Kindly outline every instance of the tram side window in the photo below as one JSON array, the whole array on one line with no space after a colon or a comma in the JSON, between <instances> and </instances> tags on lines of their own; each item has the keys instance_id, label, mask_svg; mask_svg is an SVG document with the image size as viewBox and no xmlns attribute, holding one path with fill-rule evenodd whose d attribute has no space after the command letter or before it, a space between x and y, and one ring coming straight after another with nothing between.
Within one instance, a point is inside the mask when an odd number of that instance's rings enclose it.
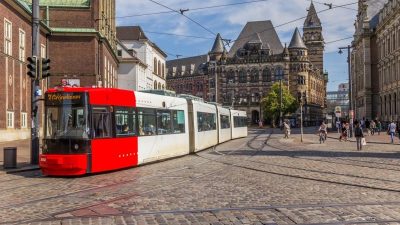
<instances>
[{"instance_id":1,"label":"tram side window","mask_svg":"<svg viewBox=\"0 0 400 225\"><path fill-rule=\"evenodd\" d=\"M135 112L133 108L121 108L115 110L115 120L116 136L122 137L125 136L132 136L137 135L136 128L136 117Z\"/></svg>"},{"instance_id":2,"label":"tram side window","mask_svg":"<svg viewBox=\"0 0 400 225\"><path fill-rule=\"evenodd\" d=\"M220 117L221 125L220 123L221 129L225 129L230 128L230 125L229 116L224 115L220 115Z\"/></svg>"},{"instance_id":3,"label":"tram side window","mask_svg":"<svg viewBox=\"0 0 400 225\"><path fill-rule=\"evenodd\" d=\"M141 108L139 109L138 110L138 119L139 135L143 136L156 135L156 111L155 109Z\"/></svg>"},{"instance_id":4,"label":"tram side window","mask_svg":"<svg viewBox=\"0 0 400 225\"><path fill-rule=\"evenodd\" d=\"M167 134L171 134L172 132L171 115L171 111L167 110L158 110L157 113L157 129L158 135Z\"/></svg>"},{"instance_id":5,"label":"tram side window","mask_svg":"<svg viewBox=\"0 0 400 225\"><path fill-rule=\"evenodd\" d=\"M198 112L197 115L198 127L198 131L201 132L205 131L216 130L216 127L215 114L211 113Z\"/></svg>"},{"instance_id":6,"label":"tram side window","mask_svg":"<svg viewBox=\"0 0 400 225\"><path fill-rule=\"evenodd\" d=\"M246 127L247 125L247 117L238 116L234 116L234 127Z\"/></svg>"},{"instance_id":7,"label":"tram side window","mask_svg":"<svg viewBox=\"0 0 400 225\"><path fill-rule=\"evenodd\" d=\"M92 117L94 133L94 138L98 138L111 137L112 135L111 122L111 118L109 110L105 107L94 107L92 111L93 119Z\"/></svg>"},{"instance_id":8,"label":"tram side window","mask_svg":"<svg viewBox=\"0 0 400 225\"><path fill-rule=\"evenodd\" d=\"M185 133L185 118L184 111L180 110L176 111L172 111L173 123L173 129L175 134L181 133Z\"/></svg>"}]
</instances>

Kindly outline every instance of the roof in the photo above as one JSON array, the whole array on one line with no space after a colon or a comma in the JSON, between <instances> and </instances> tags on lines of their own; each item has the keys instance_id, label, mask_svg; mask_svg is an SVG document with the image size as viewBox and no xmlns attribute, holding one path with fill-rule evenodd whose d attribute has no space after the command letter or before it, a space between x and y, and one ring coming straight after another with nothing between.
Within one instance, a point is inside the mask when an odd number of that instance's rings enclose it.
<instances>
[{"instance_id":1,"label":"roof","mask_svg":"<svg viewBox=\"0 0 400 225\"><path fill-rule=\"evenodd\" d=\"M117 36L116 34L118 40L125 41L135 40L140 41L148 41L153 48L154 48L165 57L167 57L167 54L159 47L154 43L149 40L145 33L140 26L117 26L119 27L116 27Z\"/></svg>"},{"instance_id":2,"label":"roof","mask_svg":"<svg viewBox=\"0 0 400 225\"><path fill-rule=\"evenodd\" d=\"M196 56L178 59L172 60L167 61L165 66L171 70L173 67L177 67L177 71L180 71L182 66L186 66L186 68L190 68L190 67L193 63L195 66L194 71L197 71L199 68L199 66L205 63L207 63L208 55L198 55L200 56Z\"/></svg>"},{"instance_id":3,"label":"roof","mask_svg":"<svg viewBox=\"0 0 400 225\"><path fill-rule=\"evenodd\" d=\"M149 40L140 26L119 26L116 28L117 34L117 38L120 40Z\"/></svg>"},{"instance_id":4,"label":"roof","mask_svg":"<svg viewBox=\"0 0 400 225\"><path fill-rule=\"evenodd\" d=\"M267 20L268 21L256 21L248 22L243 29L231 48L229 52L229 57L233 57L239 49L244 47L248 42L253 40L255 36L253 36L257 34L264 47L269 45L271 49L275 54L279 54L283 52L283 46L271 21Z\"/></svg>"},{"instance_id":5,"label":"roof","mask_svg":"<svg viewBox=\"0 0 400 225\"><path fill-rule=\"evenodd\" d=\"M296 28L293 35L290 43L288 48L290 49L293 48L300 48L307 49L307 48L303 41L298 28L296 26Z\"/></svg>"},{"instance_id":6,"label":"roof","mask_svg":"<svg viewBox=\"0 0 400 225\"><path fill-rule=\"evenodd\" d=\"M216 37L215 41L211 50L210 53L223 53L225 48L224 47L222 40L221 35L218 33Z\"/></svg>"},{"instance_id":7,"label":"roof","mask_svg":"<svg viewBox=\"0 0 400 225\"><path fill-rule=\"evenodd\" d=\"M89 0L40 0L40 5L43 6L66 7L89 7L91 1ZM18 1L23 1L28 3L30 5L32 4L32 0L20 0Z\"/></svg>"},{"instance_id":8,"label":"roof","mask_svg":"<svg viewBox=\"0 0 400 225\"><path fill-rule=\"evenodd\" d=\"M304 22L304 26L305 28L316 27L321 27L321 22L319 18L315 8L313 2L311 2L310 7L309 6L307 17Z\"/></svg>"}]
</instances>

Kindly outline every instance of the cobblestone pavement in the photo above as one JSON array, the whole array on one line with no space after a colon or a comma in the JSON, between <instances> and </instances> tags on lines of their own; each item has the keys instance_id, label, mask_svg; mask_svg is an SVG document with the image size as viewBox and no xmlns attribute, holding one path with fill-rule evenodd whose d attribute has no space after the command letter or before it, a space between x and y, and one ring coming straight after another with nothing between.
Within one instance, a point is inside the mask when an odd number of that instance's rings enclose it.
<instances>
[{"instance_id":1,"label":"cobblestone pavement","mask_svg":"<svg viewBox=\"0 0 400 225\"><path fill-rule=\"evenodd\" d=\"M140 224L199 224L226 225L252 224L256 225L267 224L400 224L400 177L399 146L369 143L363 151L355 151L355 142L340 142L332 136L323 144L319 144L317 136L310 130L301 143L299 134L293 134L290 139L285 139L279 130L251 130L248 137L228 142L200 153L154 164L108 173L76 178L66 178L44 177L37 171L12 174L0 174L0 224Z\"/></svg>"}]
</instances>

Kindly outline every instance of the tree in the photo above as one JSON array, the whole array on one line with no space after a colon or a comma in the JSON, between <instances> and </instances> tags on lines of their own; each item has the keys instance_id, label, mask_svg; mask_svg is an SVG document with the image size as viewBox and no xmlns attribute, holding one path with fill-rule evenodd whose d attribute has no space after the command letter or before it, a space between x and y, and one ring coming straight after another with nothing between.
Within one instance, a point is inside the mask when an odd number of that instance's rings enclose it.
<instances>
[{"instance_id":1,"label":"tree","mask_svg":"<svg viewBox=\"0 0 400 225\"><path fill-rule=\"evenodd\" d=\"M270 91L267 96L262 99L262 105L264 113L264 118L271 120L273 125L274 125L277 118L279 118L280 110L280 86L279 82L275 82L272 86ZM292 113L296 112L297 108L298 108L298 104L295 97L290 93L286 85L282 84L282 112L283 116Z\"/></svg>"}]
</instances>

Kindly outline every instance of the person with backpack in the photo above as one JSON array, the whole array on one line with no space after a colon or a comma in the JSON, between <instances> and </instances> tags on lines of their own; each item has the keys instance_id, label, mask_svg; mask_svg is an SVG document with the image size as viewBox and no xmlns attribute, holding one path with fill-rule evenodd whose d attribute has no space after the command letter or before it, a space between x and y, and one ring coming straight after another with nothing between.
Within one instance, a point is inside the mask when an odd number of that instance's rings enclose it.
<instances>
[{"instance_id":1,"label":"person with backpack","mask_svg":"<svg viewBox=\"0 0 400 225\"><path fill-rule=\"evenodd\" d=\"M363 131L363 130L360 125L361 124L357 122L356 124L355 131L355 136L357 145L357 149L358 151L362 150L362 138L364 138Z\"/></svg>"}]
</instances>

